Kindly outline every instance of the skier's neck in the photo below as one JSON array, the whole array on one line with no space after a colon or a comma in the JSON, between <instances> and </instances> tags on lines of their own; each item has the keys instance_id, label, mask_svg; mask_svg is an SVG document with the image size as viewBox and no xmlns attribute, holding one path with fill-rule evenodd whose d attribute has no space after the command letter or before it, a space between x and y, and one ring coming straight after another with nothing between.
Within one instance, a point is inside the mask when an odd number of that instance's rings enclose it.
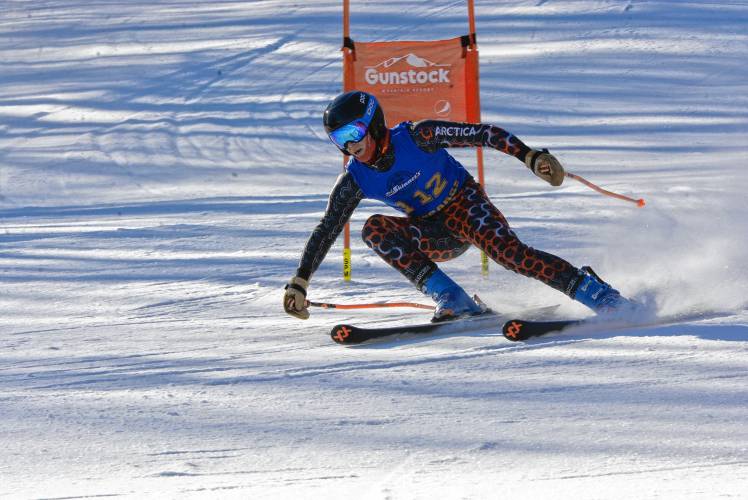
<instances>
[{"instance_id":1,"label":"skier's neck","mask_svg":"<svg viewBox=\"0 0 748 500\"><path fill-rule=\"evenodd\" d=\"M390 141L390 132L388 129L383 138L377 141L375 153L371 161L365 163L366 165L378 171L385 171L389 169L394 162L394 147Z\"/></svg>"}]
</instances>

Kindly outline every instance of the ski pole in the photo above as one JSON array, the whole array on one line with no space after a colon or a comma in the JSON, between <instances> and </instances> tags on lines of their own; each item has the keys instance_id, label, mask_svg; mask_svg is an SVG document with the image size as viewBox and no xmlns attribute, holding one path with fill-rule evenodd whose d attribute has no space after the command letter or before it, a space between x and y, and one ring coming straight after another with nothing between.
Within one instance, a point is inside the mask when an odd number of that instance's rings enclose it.
<instances>
[{"instance_id":1,"label":"ski pole","mask_svg":"<svg viewBox=\"0 0 748 500\"><path fill-rule=\"evenodd\" d=\"M616 193L607 190L600 187L578 175L567 171L565 172L565 176L575 180L600 193L604 195L634 203L640 208L645 206L645 200L641 198L635 199Z\"/></svg>"},{"instance_id":2,"label":"ski pole","mask_svg":"<svg viewBox=\"0 0 748 500\"><path fill-rule=\"evenodd\" d=\"M389 303L385 302L375 303L353 304L340 304L306 301L307 306L324 308L327 309L361 309L376 308L399 307L409 307L413 308L433 310L436 306L407 302L393 302Z\"/></svg>"}]
</instances>

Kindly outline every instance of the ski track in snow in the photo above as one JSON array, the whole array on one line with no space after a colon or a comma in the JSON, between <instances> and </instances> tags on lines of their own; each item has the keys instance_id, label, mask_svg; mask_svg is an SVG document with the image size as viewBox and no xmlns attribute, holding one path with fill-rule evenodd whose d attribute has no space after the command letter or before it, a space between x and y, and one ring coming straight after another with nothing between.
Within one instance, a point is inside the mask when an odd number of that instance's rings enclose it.
<instances>
[{"instance_id":1,"label":"ski track in snow","mask_svg":"<svg viewBox=\"0 0 748 500\"><path fill-rule=\"evenodd\" d=\"M375 313L315 310L306 323L286 316L281 309L282 287L295 271L304 242L323 212L341 161L322 131L320 113L340 88L341 2L103 2L13 1L0 10L0 439L0 498L510 498L515 499L748 498L748 285L745 163L748 159L747 4L725 1L516 0L476 5L483 120L507 128L533 147L549 147L568 168L609 189L648 200L641 211L600 196L575 183L549 189L508 156L486 152L487 191L524 241L581 265L588 263L625 293L654 303L663 317L682 316L681 322L619 330L575 331L515 345L491 330L434 337L402 337L351 347L338 346L328 336L333 323L424 322L429 314L396 309ZM311 281L310 298L324 302L428 301L367 249L356 233L368 216L389 209L365 200L353 216L353 282L342 283L339 242ZM416 2L405 11L395 0L352 2L352 35L355 40L425 39L466 34L465 4L451 0ZM443 268L496 309L508 314L559 302L558 317L587 314L551 289L493 267L489 279L479 277L479 254L473 250ZM453 151L472 170L472 152ZM688 314L696 310L708 313L701 321Z\"/></svg>"}]
</instances>

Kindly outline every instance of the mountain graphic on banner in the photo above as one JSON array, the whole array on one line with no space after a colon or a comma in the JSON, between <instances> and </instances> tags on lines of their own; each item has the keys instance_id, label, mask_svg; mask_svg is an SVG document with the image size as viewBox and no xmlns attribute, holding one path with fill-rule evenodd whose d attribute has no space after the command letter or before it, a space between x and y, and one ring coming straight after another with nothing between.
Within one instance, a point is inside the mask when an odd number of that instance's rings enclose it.
<instances>
[{"instance_id":1,"label":"mountain graphic on banner","mask_svg":"<svg viewBox=\"0 0 748 500\"><path fill-rule=\"evenodd\" d=\"M449 65L435 63L411 53L407 54L408 55L397 57L393 57L373 67L375 68L380 67L388 68L403 60L411 66L416 67L436 67L451 66Z\"/></svg>"}]
</instances>

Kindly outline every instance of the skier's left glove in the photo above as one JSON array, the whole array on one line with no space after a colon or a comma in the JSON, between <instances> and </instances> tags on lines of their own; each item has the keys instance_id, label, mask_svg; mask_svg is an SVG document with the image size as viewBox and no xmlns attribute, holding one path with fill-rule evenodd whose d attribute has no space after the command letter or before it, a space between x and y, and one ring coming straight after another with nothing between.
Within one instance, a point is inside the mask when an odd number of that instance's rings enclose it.
<instances>
[{"instance_id":1,"label":"skier's left glove","mask_svg":"<svg viewBox=\"0 0 748 500\"><path fill-rule=\"evenodd\" d=\"M300 319L307 320L310 314L306 302L306 291L308 287L308 281L297 276L291 279L285 288L285 294L283 302L284 310L289 314Z\"/></svg>"},{"instance_id":2,"label":"skier's left glove","mask_svg":"<svg viewBox=\"0 0 748 500\"><path fill-rule=\"evenodd\" d=\"M543 149L542 151L530 150L525 157L525 163L530 170L537 176L554 186L560 186L564 180L565 174L564 169L558 160L553 155L549 153L547 149Z\"/></svg>"}]
</instances>

